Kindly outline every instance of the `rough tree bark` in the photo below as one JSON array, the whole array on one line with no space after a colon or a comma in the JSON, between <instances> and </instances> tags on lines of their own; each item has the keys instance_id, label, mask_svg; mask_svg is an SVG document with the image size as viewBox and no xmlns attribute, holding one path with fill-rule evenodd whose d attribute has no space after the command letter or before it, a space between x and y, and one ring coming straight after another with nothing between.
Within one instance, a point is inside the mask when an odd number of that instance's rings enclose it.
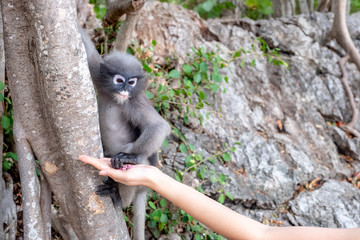
<instances>
[{"instance_id":1,"label":"rough tree bark","mask_svg":"<svg viewBox=\"0 0 360 240\"><path fill-rule=\"evenodd\" d=\"M298 0L299 7L300 13L305 14L309 14L313 12L314 2L314 0Z\"/></svg>"},{"instance_id":2,"label":"rough tree bark","mask_svg":"<svg viewBox=\"0 0 360 240\"><path fill-rule=\"evenodd\" d=\"M120 51L125 52L130 40L133 36L134 29L138 19L140 10L144 5L146 0L126 0L122 1L114 0L107 0L107 12L103 20L103 24L105 27L111 25L115 25L119 18L126 14L126 18L124 22L120 28L116 37L114 48Z\"/></svg>"},{"instance_id":3,"label":"rough tree bark","mask_svg":"<svg viewBox=\"0 0 360 240\"><path fill-rule=\"evenodd\" d=\"M70 0L49 1L43 0L20 1L14 0L1 0L3 14L6 69L13 100L14 114L14 131L19 162L19 168L23 192L24 218L24 239L50 239L49 231L50 211L49 200L50 192L46 190L47 183L59 205L67 224L76 235L76 238L70 234L64 239L129 239L125 223L122 216L118 216L109 198L100 198L95 193L95 187L102 181L93 169L77 160L79 154L88 154L99 157L102 153L98 123L96 100L87 65L84 48L77 31L75 2ZM39 161L39 168L43 175L44 184L39 185L35 170L35 158Z\"/></svg>"},{"instance_id":4,"label":"rough tree bark","mask_svg":"<svg viewBox=\"0 0 360 240\"><path fill-rule=\"evenodd\" d=\"M3 26L2 22L1 9L0 10L0 81L5 82L5 59L4 52L3 33ZM2 207L3 205L3 195L4 181L2 177L2 157L1 157L0 161L1 165L0 170L0 222L1 226L3 226L4 220ZM1 155L2 156L3 150L2 152L3 140L3 129L1 123L0 126L0 135L1 133L0 140L1 147L0 151ZM0 239L4 239L4 234L3 227L0 227ZM3 108L3 104L0 104L0 118L2 117L4 112Z\"/></svg>"},{"instance_id":5,"label":"rough tree bark","mask_svg":"<svg viewBox=\"0 0 360 240\"><path fill-rule=\"evenodd\" d=\"M295 13L296 5L295 0L272 0L273 4L274 13L274 17L278 17L295 15Z\"/></svg>"}]
</instances>

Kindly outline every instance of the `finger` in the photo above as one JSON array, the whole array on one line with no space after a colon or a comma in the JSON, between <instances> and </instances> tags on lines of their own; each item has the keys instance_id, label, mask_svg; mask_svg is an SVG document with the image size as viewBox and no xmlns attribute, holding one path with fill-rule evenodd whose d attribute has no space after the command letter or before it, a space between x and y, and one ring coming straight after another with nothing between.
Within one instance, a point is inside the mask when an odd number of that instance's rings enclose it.
<instances>
[{"instance_id":1,"label":"finger","mask_svg":"<svg viewBox=\"0 0 360 240\"><path fill-rule=\"evenodd\" d=\"M102 159L95 158L88 156L84 155L80 155L78 159L87 164L89 164L101 170L104 169L111 167L110 160L109 158L100 158Z\"/></svg>"}]
</instances>

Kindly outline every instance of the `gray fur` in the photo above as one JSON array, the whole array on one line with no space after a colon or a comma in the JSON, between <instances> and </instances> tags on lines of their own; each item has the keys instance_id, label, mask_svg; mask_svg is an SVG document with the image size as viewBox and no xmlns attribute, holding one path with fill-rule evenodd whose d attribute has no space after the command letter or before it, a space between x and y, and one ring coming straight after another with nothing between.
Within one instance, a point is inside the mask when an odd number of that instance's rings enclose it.
<instances>
[{"instance_id":1,"label":"gray fur","mask_svg":"<svg viewBox=\"0 0 360 240\"><path fill-rule=\"evenodd\" d=\"M79 29L82 36L87 53L90 72L98 93L98 99L100 126L102 141L104 146L105 156L112 157L116 155L120 152L137 155L136 164L146 164L157 165L157 152L165 138L170 132L170 126L157 112L151 105L145 95L144 90L146 86L146 75L143 70L140 62L133 56L115 51L102 58L96 50L93 44L82 28ZM119 192L121 199L122 207L126 207L133 203L134 205L134 239L140 240L144 240L145 217L146 195L146 188L142 186L136 187L131 187L119 184ZM115 90L109 76L115 72L123 76L130 77L138 77L137 84L131 92L128 99L123 102L118 101L114 98Z\"/></svg>"}]
</instances>

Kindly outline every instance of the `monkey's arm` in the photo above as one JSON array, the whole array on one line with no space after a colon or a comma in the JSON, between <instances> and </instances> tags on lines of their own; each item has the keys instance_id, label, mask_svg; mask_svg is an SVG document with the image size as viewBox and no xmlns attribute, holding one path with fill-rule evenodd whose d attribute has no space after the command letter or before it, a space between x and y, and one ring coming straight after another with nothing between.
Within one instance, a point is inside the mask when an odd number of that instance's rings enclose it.
<instances>
[{"instance_id":1,"label":"monkey's arm","mask_svg":"<svg viewBox=\"0 0 360 240\"><path fill-rule=\"evenodd\" d=\"M78 28L79 32L81 35L83 43L84 44L87 56L87 59L91 76L94 82L100 81L101 80L100 73L100 64L102 61L102 59L100 55L96 49L90 38L86 33L82 27L78 24Z\"/></svg>"},{"instance_id":2,"label":"monkey's arm","mask_svg":"<svg viewBox=\"0 0 360 240\"><path fill-rule=\"evenodd\" d=\"M131 119L132 123L140 129L141 133L139 137L132 144L130 152L133 154L138 154L143 155L148 157L155 152L160 148L164 140L170 133L171 129L168 123L165 121L147 100L142 102L141 106L137 106L140 108L139 111L135 111L137 114L133 114Z\"/></svg>"},{"instance_id":3,"label":"monkey's arm","mask_svg":"<svg viewBox=\"0 0 360 240\"><path fill-rule=\"evenodd\" d=\"M133 125L140 129L140 134L138 138L133 142L125 145L123 148L127 150L121 152L112 158L112 166L115 168L121 168L124 163L136 164L147 163L145 162L152 154L156 153L161 146L164 140L170 133L171 129L168 123L164 120L147 100L145 94L143 96L139 96L139 101L131 103L133 107L131 113L128 117Z\"/></svg>"}]
</instances>

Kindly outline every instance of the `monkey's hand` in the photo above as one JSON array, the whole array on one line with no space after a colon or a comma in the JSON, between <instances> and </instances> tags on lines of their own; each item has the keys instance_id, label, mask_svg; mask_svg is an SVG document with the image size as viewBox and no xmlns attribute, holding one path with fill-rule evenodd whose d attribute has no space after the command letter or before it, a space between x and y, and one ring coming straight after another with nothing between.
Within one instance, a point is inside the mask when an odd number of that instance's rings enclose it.
<instances>
[{"instance_id":1,"label":"monkey's hand","mask_svg":"<svg viewBox=\"0 0 360 240\"><path fill-rule=\"evenodd\" d=\"M139 159L138 155L125 153L121 152L111 158L111 164L113 168L118 169L123 168L123 165L126 164L135 164L133 165L139 164Z\"/></svg>"},{"instance_id":2,"label":"monkey's hand","mask_svg":"<svg viewBox=\"0 0 360 240\"><path fill-rule=\"evenodd\" d=\"M105 179L101 185L97 186L96 194L100 196L109 196L112 200L114 204L114 205L122 207L121 206L122 204L118 189L118 183L113 180L114 179L107 177L109 178Z\"/></svg>"}]
</instances>

